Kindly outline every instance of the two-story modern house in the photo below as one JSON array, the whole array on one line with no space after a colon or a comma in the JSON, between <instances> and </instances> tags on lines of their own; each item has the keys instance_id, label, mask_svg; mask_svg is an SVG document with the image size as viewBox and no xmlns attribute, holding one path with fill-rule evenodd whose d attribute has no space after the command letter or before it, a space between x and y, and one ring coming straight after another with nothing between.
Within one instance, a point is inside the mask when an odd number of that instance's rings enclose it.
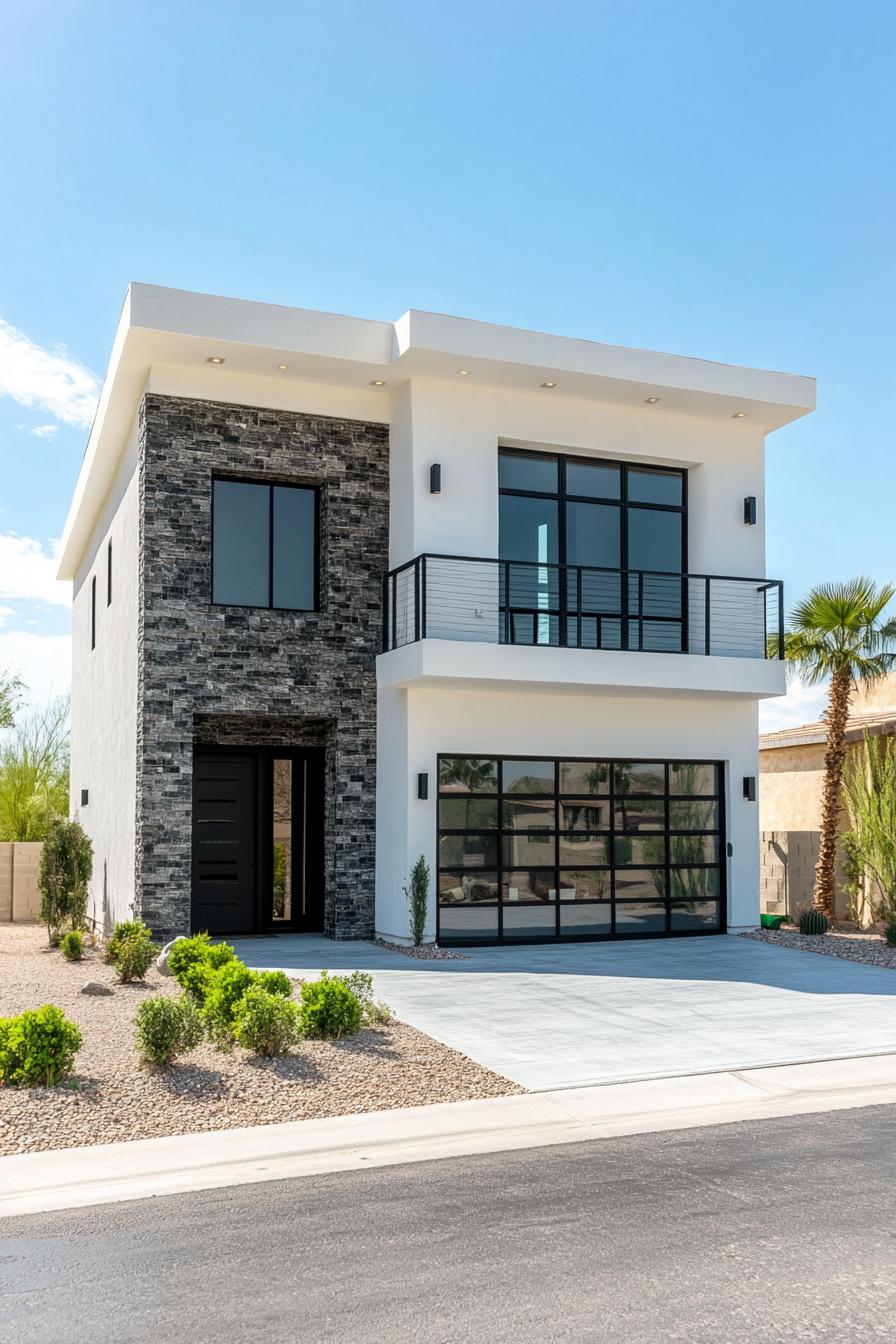
<instances>
[{"instance_id":1,"label":"two-story modern house","mask_svg":"<svg viewBox=\"0 0 896 1344\"><path fill-rule=\"evenodd\" d=\"M757 701L783 692L781 585L764 577L764 436L813 409L814 381L412 311L392 324L136 285L130 287L64 536L59 575L74 580L72 805L95 844L91 915L100 927L137 912L162 936L203 928L219 934L287 929L406 940L408 871L422 853L433 871L428 934L444 944L699 934L758 922Z\"/></svg>"}]
</instances>

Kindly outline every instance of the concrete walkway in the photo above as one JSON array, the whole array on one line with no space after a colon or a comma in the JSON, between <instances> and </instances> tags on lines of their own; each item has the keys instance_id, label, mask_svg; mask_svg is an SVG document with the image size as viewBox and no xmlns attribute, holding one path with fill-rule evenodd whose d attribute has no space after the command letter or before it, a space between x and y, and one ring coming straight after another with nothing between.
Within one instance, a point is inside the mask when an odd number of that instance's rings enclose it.
<instances>
[{"instance_id":1,"label":"concrete walkway","mask_svg":"<svg viewBox=\"0 0 896 1344\"><path fill-rule=\"evenodd\" d=\"M255 967L279 967L298 975L362 968L374 973L376 995L388 1002L400 1019L533 1091L896 1052L896 972L768 945L733 936L631 942L470 949L463 961L420 962L368 943L338 942L305 934L235 940L240 955Z\"/></svg>"},{"instance_id":2,"label":"concrete walkway","mask_svg":"<svg viewBox=\"0 0 896 1344\"><path fill-rule=\"evenodd\" d=\"M896 1055L886 1057L617 1085L488 1099L11 1156L0 1158L0 1218L170 1194L452 1157L579 1142L596 1139L896 1103Z\"/></svg>"}]
</instances>

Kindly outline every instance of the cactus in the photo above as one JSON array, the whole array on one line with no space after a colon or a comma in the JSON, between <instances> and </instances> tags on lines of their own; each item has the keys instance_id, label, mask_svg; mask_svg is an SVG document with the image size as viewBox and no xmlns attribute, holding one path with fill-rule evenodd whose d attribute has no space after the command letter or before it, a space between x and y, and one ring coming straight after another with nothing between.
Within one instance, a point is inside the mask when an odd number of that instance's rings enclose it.
<instances>
[{"instance_id":1,"label":"cactus","mask_svg":"<svg viewBox=\"0 0 896 1344\"><path fill-rule=\"evenodd\" d=\"M884 929L884 935L887 943L891 946L896 946L896 917L891 917L886 923Z\"/></svg>"},{"instance_id":2,"label":"cactus","mask_svg":"<svg viewBox=\"0 0 896 1344\"><path fill-rule=\"evenodd\" d=\"M815 907L810 907L802 912L799 922L799 929L802 934L809 935L824 935L828 929L828 921L825 915Z\"/></svg>"}]
</instances>

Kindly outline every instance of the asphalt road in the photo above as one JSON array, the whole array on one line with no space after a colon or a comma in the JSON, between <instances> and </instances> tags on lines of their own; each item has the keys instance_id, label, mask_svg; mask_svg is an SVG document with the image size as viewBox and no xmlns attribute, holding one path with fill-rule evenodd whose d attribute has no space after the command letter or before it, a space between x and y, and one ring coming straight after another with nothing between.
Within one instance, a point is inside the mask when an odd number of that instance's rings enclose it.
<instances>
[{"instance_id":1,"label":"asphalt road","mask_svg":"<svg viewBox=\"0 0 896 1344\"><path fill-rule=\"evenodd\" d=\"M174 1342L233 1344L340 1341L594 1341L707 1344L893 1341L896 1316L895 1109L882 1107L411 1165L160 1198L0 1222L0 1337L4 1344Z\"/></svg>"}]
</instances>

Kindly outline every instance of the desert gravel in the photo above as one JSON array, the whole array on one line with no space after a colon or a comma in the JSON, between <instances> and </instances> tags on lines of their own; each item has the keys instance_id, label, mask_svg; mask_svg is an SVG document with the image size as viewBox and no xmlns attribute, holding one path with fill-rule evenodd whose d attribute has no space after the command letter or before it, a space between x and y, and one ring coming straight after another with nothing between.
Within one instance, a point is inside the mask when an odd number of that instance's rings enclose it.
<instances>
[{"instance_id":1,"label":"desert gravel","mask_svg":"<svg viewBox=\"0 0 896 1344\"><path fill-rule=\"evenodd\" d=\"M72 1078L53 1089L0 1088L0 1153L9 1154L296 1120L517 1093L523 1089L401 1022L369 1030L338 1042L307 1041L282 1060L261 1061L238 1049L224 1054L204 1044L164 1074L143 1070L133 1048L133 1016L141 999L152 993L176 994L178 986L151 968L145 984L116 985L113 969L91 950L80 963L67 963L58 951L48 950L45 931L32 925L0 925L0 1017L52 1001L82 1029L83 1041ZM115 986L111 997L90 997L79 991L90 980Z\"/></svg>"},{"instance_id":2,"label":"desert gravel","mask_svg":"<svg viewBox=\"0 0 896 1344\"><path fill-rule=\"evenodd\" d=\"M746 938L778 946L889 968L896 969L896 947L890 946L880 934L831 930L827 934L815 936L804 935L795 930L775 930L762 929L742 934Z\"/></svg>"},{"instance_id":3,"label":"desert gravel","mask_svg":"<svg viewBox=\"0 0 896 1344\"><path fill-rule=\"evenodd\" d=\"M375 942L379 946L414 959L425 960L466 960L470 958L459 952L440 947L435 944L423 944L419 945L401 944L377 938Z\"/></svg>"}]
</instances>

